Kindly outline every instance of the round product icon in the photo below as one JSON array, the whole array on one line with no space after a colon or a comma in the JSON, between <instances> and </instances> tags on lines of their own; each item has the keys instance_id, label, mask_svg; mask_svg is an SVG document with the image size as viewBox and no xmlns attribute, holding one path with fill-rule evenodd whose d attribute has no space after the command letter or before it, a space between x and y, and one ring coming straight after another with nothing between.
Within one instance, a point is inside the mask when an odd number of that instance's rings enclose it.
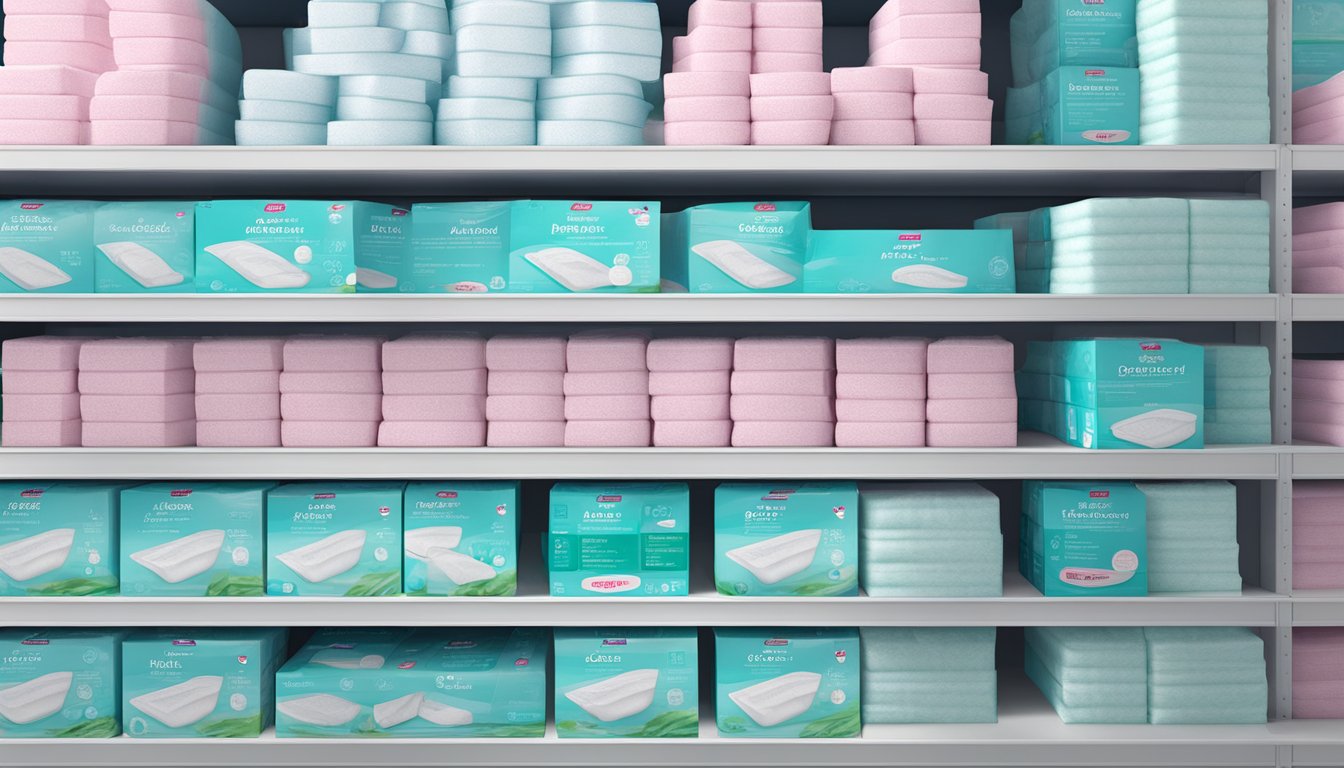
<instances>
[{"instance_id":1,"label":"round product icon","mask_svg":"<svg viewBox=\"0 0 1344 768\"><path fill-rule=\"evenodd\" d=\"M1112 568L1117 571L1126 572L1132 572L1137 570L1139 562L1138 556L1135 552L1128 550L1122 550L1115 553L1112 559Z\"/></svg>"},{"instance_id":2,"label":"round product icon","mask_svg":"<svg viewBox=\"0 0 1344 768\"><path fill-rule=\"evenodd\" d=\"M313 251L311 247L307 245L300 245L295 249L294 254L295 261L299 264L307 264L311 263L313 256Z\"/></svg>"},{"instance_id":3,"label":"round product icon","mask_svg":"<svg viewBox=\"0 0 1344 768\"><path fill-rule=\"evenodd\" d=\"M231 559L234 565L241 566L246 566L250 561L250 553L246 547L239 546L234 548L231 554Z\"/></svg>"},{"instance_id":4,"label":"round product icon","mask_svg":"<svg viewBox=\"0 0 1344 768\"><path fill-rule=\"evenodd\" d=\"M630 268L625 266L615 266L610 269L609 274L609 278L613 285L621 287L630 285L633 281L633 274Z\"/></svg>"}]
</instances>

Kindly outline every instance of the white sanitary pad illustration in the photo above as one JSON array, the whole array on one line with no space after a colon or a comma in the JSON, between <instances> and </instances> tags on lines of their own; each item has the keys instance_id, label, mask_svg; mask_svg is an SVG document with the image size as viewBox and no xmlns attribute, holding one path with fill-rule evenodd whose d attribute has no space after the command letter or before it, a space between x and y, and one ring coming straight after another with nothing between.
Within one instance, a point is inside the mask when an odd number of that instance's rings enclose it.
<instances>
[{"instance_id":1,"label":"white sanitary pad illustration","mask_svg":"<svg viewBox=\"0 0 1344 768\"><path fill-rule=\"evenodd\" d=\"M426 698L422 702L418 713L419 717L432 723L443 726L449 726L468 725L472 723L474 718L470 711Z\"/></svg>"},{"instance_id":2,"label":"white sanitary pad illustration","mask_svg":"<svg viewBox=\"0 0 1344 768\"><path fill-rule=\"evenodd\" d=\"M819 544L821 529L806 529L774 537L727 551L726 556L749 571L763 584L773 584L802 571L812 562Z\"/></svg>"},{"instance_id":3,"label":"white sanitary pad illustration","mask_svg":"<svg viewBox=\"0 0 1344 768\"><path fill-rule=\"evenodd\" d=\"M965 287L969 282L967 277L936 266L921 264L917 264L898 268L892 274L893 282L910 286L931 289L955 289Z\"/></svg>"},{"instance_id":4,"label":"white sanitary pad illustration","mask_svg":"<svg viewBox=\"0 0 1344 768\"><path fill-rule=\"evenodd\" d=\"M45 289L68 283L72 280L71 276L56 266L36 255L14 247L0 247L0 273L24 289L30 291Z\"/></svg>"},{"instance_id":5,"label":"white sanitary pad illustration","mask_svg":"<svg viewBox=\"0 0 1344 768\"><path fill-rule=\"evenodd\" d=\"M0 716L15 724L23 725L51 716L61 709L71 686L74 673L66 671L46 674L0 691Z\"/></svg>"},{"instance_id":6,"label":"white sanitary pad illustration","mask_svg":"<svg viewBox=\"0 0 1344 768\"><path fill-rule=\"evenodd\" d=\"M822 675L811 672L793 672L729 693L730 699L758 724L763 727L773 726L800 715L810 708L820 686Z\"/></svg>"},{"instance_id":7,"label":"white sanitary pad illustration","mask_svg":"<svg viewBox=\"0 0 1344 768\"><path fill-rule=\"evenodd\" d=\"M1175 409L1159 409L1122 420L1111 425L1111 432L1116 438L1154 449L1166 448L1180 443L1192 437L1197 432L1198 418L1195 414Z\"/></svg>"},{"instance_id":8,"label":"white sanitary pad illustration","mask_svg":"<svg viewBox=\"0 0 1344 768\"><path fill-rule=\"evenodd\" d=\"M462 528L458 526L434 526L405 531L404 539L405 555L416 559L428 560L430 548L453 549L461 543Z\"/></svg>"},{"instance_id":9,"label":"white sanitary pad illustration","mask_svg":"<svg viewBox=\"0 0 1344 768\"><path fill-rule=\"evenodd\" d=\"M215 710L223 681L223 676L197 676L175 685L132 698L129 703L138 710L169 727L176 728L196 723Z\"/></svg>"},{"instance_id":10,"label":"white sanitary pad illustration","mask_svg":"<svg viewBox=\"0 0 1344 768\"><path fill-rule=\"evenodd\" d=\"M430 551L428 560L456 584L460 585L473 583L494 578L496 572L492 567L469 556L452 550L434 547Z\"/></svg>"},{"instance_id":11,"label":"white sanitary pad illustration","mask_svg":"<svg viewBox=\"0 0 1344 768\"><path fill-rule=\"evenodd\" d=\"M208 246L203 249L219 259L250 282L263 289L301 288L310 282L310 275L276 253L250 242L242 241L231 241Z\"/></svg>"},{"instance_id":12,"label":"white sanitary pad illustration","mask_svg":"<svg viewBox=\"0 0 1344 768\"><path fill-rule=\"evenodd\" d=\"M310 658L309 662L339 669L381 669L386 660L382 655L374 654L361 654L353 649L336 646L332 646L318 651Z\"/></svg>"},{"instance_id":13,"label":"white sanitary pad illustration","mask_svg":"<svg viewBox=\"0 0 1344 768\"><path fill-rule=\"evenodd\" d=\"M576 292L588 291L613 285L609 267L582 253L568 248L555 247L525 254L525 258L552 278L570 290Z\"/></svg>"},{"instance_id":14,"label":"white sanitary pad illustration","mask_svg":"<svg viewBox=\"0 0 1344 768\"><path fill-rule=\"evenodd\" d=\"M328 694L316 694L276 702L277 711L285 716L304 723L320 726L339 726L348 723L360 714L360 705L340 697Z\"/></svg>"},{"instance_id":15,"label":"white sanitary pad illustration","mask_svg":"<svg viewBox=\"0 0 1344 768\"><path fill-rule=\"evenodd\" d=\"M356 272L358 285L373 289L388 289L396 287L398 283L397 277L380 271L363 267L357 267Z\"/></svg>"},{"instance_id":16,"label":"white sanitary pad illustration","mask_svg":"<svg viewBox=\"0 0 1344 768\"><path fill-rule=\"evenodd\" d=\"M74 541L75 529L63 528L48 531L0 546L0 571L14 581L25 581L49 572L61 566L68 557Z\"/></svg>"},{"instance_id":17,"label":"white sanitary pad illustration","mask_svg":"<svg viewBox=\"0 0 1344 768\"><path fill-rule=\"evenodd\" d=\"M102 244L97 246L112 263L145 288L163 287L181 284L185 280L184 275L172 269L165 260L152 251L137 243L131 242L114 242Z\"/></svg>"},{"instance_id":18,"label":"white sanitary pad illustration","mask_svg":"<svg viewBox=\"0 0 1344 768\"><path fill-rule=\"evenodd\" d=\"M736 242L728 240L717 240L698 244L692 247L692 251L722 271L735 281L749 288L761 290L785 286L797 281L795 277L758 257Z\"/></svg>"},{"instance_id":19,"label":"white sanitary pad illustration","mask_svg":"<svg viewBox=\"0 0 1344 768\"><path fill-rule=\"evenodd\" d=\"M634 715L647 709L652 703L659 674L658 669L639 669L617 675L576 689L565 694L568 699L602 722L610 722Z\"/></svg>"},{"instance_id":20,"label":"white sanitary pad illustration","mask_svg":"<svg viewBox=\"0 0 1344 768\"><path fill-rule=\"evenodd\" d=\"M348 571L359 562L367 535L367 531L356 529L333 534L310 544L276 555L278 559L309 583L318 583Z\"/></svg>"},{"instance_id":21,"label":"white sanitary pad illustration","mask_svg":"<svg viewBox=\"0 0 1344 768\"><path fill-rule=\"evenodd\" d=\"M175 584L205 572L215 565L227 533L223 530L213 529L199 532L130 554L132 560L150 570L168 583Z\"/></svg>"},{"instance_id":22,"label":"white sanitary pad illustration","mask_svg":"<svg viewBox=\"0 0 1344 768\"><path fill-rule=\"evenodd\" d=\"M389 701L380 703L374 706L374 719L378 726L385 729L390 728L408 721L414 718L418 715L424 697L424 693L414 693Z\"/></svg>"}]
</instances>

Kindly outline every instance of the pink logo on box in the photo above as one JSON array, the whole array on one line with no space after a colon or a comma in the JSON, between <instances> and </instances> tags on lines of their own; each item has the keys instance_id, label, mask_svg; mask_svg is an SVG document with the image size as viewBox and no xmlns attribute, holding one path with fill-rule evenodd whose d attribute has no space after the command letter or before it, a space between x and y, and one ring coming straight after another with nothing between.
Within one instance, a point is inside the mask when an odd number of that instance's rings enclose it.
<instances>
[{"instance_id":1,"label":"pink logo on box","mask_svg":"<svg viewBox=\"0 0 1344 768\"><path fill-rule=\"evenodd\" d=\"M903 234L898 237L898 241L904 242L913 241L922 241L922 235L917 233L913 234Z\"/></svg>"},{"instance_id":2,"label":"pink logo on box","mask_svg":"<svg viewBox=\"0 0 1344 768\"><path fill-rule=\"evenodd\" d=\"M44 492L42 489L26 489L21 492L21 498L41 498Z\"/></svg>"},{"instance_id":3,"label":"pink logo on box","mask_svg":"<svg viewBox=\"0 0 1344 768\"><path fill-rule=\"evenodd\" d=\"M619 503L622 499L622 495L599 495L596 500L598 503Z\"/></svg>"},{"instance_id":4,"label":"pink logo on box","mask_svg":"<svg viewBox=\"0 0 1344 768\"><path fill-rule=\"evenodd\" d=\"M1105 76L1106 71L1102 69L1092 69L1088 70L1085 70L1085 76L1090 77L1101 76Z\"/></svg>"},{"instance_id":5,"label":"pink logo on box","mask_svg":"<svg viewBox=\"0 0 1344 768\"><path fill-rule=\"evenodd\" d=\"M1141 349L1144 351L1160 351L1163 349L1161 343L1141 343Z\"/></svg>"},{"instance_id":6,"label":"pink logo on box","mask_svg":"<svg viewBox=\"0 0 1344 768\"><path fill-rule=\"evenodd\" d=\"M170 491L170 496L175 498L184 497L191 495L193 491L190 489L178 489Z\"/></svg>"},{"instance_id":7,"label":"pink logo on box","mask_svg":"<svg viewBox=\"0 0 1344 768\"><path fill-rule=\"evenodd\" d=\"M36 210L41 208L45 204L41 203L22 203L19 207L23 210Z\"/></svg>"},{"instance_id":8,"label":"pink logo on box","mask_svg":"<svg viewBox=\"0 0 1344 768\"><path fill-rule=\"evenodd\" d=\"M571 210L581 212L591 211L593 208L593 204L589 203L575 203L571 206Z\"/></svg>"},{"instance_id":9,"label":"pink logo on box","mask_svg":"<svg viewBox=\"0 0 1344 768\"><path fill-rule=\"evenodd\" d=\"M784 647L789 645L789 641L787 639L773 638L764 641L764 645L768 647Z\"/></svg>"},{"instance_id":10,"label":"pink logo on box","mask_svg":"<svg viewBox=\"0 0 1344 768\"><path fill-rule=\"evenodd\" d=\"M1094 490L1089 492L1089 498L1109 498L1111 492L1104 490Z\"/></svg>"},{"instance_id":11,"label":"pink logo on box","mask_svg":"<svg viewBox=\"0 0 1344 768\"><path fill-rule=\"evenodd\" d=\"M273 213L284 212L287 208L286 204L282 203L269 203L264 207L264 211L268 213Z\"/></svg>"},{"instance_id":12,"label":"pink logo on box","mask_svg":"<svg viewBox=\"0 0 1344 768\"><path fill-rule=\"evenodd\" d=\"M755 205L754 209L759 212L773 212L777 211L777 206L773 203L759 203Z\"/></svg>"},{"instance_id":13,"label":"pink logo on box","mask_svg":"<svg viewBox=\"0 0 1344 768\"><path fill-rule=\"evenodd\" d=\"M393 209L391 214L395 217L404 216L409 215L409 211L402 209Z\"/></svg>"},{"instance_id":14,"label":"pink logo on box","mask_svg":"<svg viewBox=\"0 0 1344 768\"><path fill-rule=\"evenodd\" d=\"M458 497L457 492L453 491L439 491L435 494L437 498L449 499L453 499Z\"/></svg>"}]
</instances>

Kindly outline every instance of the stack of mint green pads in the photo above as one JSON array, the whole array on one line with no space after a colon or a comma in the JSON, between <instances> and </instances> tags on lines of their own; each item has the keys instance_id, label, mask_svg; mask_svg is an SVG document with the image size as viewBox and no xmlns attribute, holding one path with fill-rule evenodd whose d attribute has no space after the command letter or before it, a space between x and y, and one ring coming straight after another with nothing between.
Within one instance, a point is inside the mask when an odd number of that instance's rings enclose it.
<instances>
[{"instance_id":1,"label":"stack of mint green pads","mask_svg":"<svg viewBox=\"0 0 1344 768\"><path fill-rule=\"evenodd\" d=\"M999 498L975 483L902 483L862 485L859 494L860 530L860 581L867 595L877 597L989 597L1002 595L1003 551Z\"/></svg>"},{"instance_id":2,"label":"stack of mint green pads","mask_svg":"<svg viewBox=\"0 0 1344 768\"><path fill-rule=\"evenodd\" d=\"M1227 481L1187 481L1183 482L1142 482L1135 484L1147 499L1148 584L1150 593L1229 592L1241 593L1242 581L1239 570L1239 546L1237 540L1237 508L1236 487Z\"/></svg>"},{"instance_id":3,"label":"stack of mint green pads","mask_svg":"<svg viewBox=\"0 0 1344 768\"><path fill-rule=\"evenodd\" d=\"M1272 374L1268 348L1261 346L1205 345L1205 441L1209 444L1268 444L1272 442L1271 401L1270 384Z\"/></svg>"},{"instance_id":4,"label":"stack of mint green pads","mask_svg":"<svg viewBox=\"0 0 1344 768\"><path fill-rule=\"evenodd\" d=\"M1026 632L1025 666L1027 675L1045 696L1064 723L1147 723L1148 716L1147 656L1143 629L1136 627L1027 627Z\"/></svg>"},{"instance_id":5,"label":"stack of mint green pads","mask_svg":"<svg viewBox=\"0 0 1344 768\"><path fill-rule=\"evenodd\" d=\"M862 647L862 719L865 724L942 723L991 723L997 721L997 676L995 664L996 628L869 628L861 628Z\"/></svg>"},{"instance_id":6,"label":"stack of mint green pads","mask_svg":"<svg viewBox=\"0 0 1344 768\"><path fill-rule=\"evenodd\" d=\"M1241 627L1148 627L1143 630L1147 653L1147 675L1148 721L1157 724L1250 724L1267 722L1268 692L1263 640L1249 629Z\"/></svg>"}]
</instances>

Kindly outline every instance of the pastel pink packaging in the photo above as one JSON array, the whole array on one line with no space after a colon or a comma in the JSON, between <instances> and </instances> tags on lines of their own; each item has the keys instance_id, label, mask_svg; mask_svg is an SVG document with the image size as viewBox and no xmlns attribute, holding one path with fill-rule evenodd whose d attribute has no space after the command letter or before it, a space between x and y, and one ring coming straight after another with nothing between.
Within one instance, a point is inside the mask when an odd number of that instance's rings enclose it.
<instances>
[{"instance_id":1,"label":"pastel pink packaging","mask_svg":"<svg viewBox=\"0 0 1344 768\"><path fill-rule=\"evenodd\" d=\"M396 422L386 421L379 426L378 445L382 447L480 447L486 444L487 424L483 421L450 422L434 421L406 421Z\"/></svg>"},{"instance_id":2,"label":"pastel pink packaging","mask_svg":"<svg viewBox=\"0 0 1344 768\"><path fill-rule=\"evenodd\" d=\"M470 370L450 371L384 371L382 375L382 391L387 395L433 395L437 394L486 395L488 391L488 382L492 380L484 368ZM497 376L502 377L511 374L501 371ZM511 394L528 394L525 392L516 392ZM510 394L505 392L501 392L497 394Z\"/></svg>"},{"instance_id":3,"label":"pastel pink packaging","mask_svg":"<svg viewBox=\"0 0 1344 768\"><path fill-rule=\"evenodd\" d=\"M279 447L281 443L281 423L278 418L271 420L216 421L198 421L196 425L196 444L201 447Z\"/></svg>"}]
</instances>

